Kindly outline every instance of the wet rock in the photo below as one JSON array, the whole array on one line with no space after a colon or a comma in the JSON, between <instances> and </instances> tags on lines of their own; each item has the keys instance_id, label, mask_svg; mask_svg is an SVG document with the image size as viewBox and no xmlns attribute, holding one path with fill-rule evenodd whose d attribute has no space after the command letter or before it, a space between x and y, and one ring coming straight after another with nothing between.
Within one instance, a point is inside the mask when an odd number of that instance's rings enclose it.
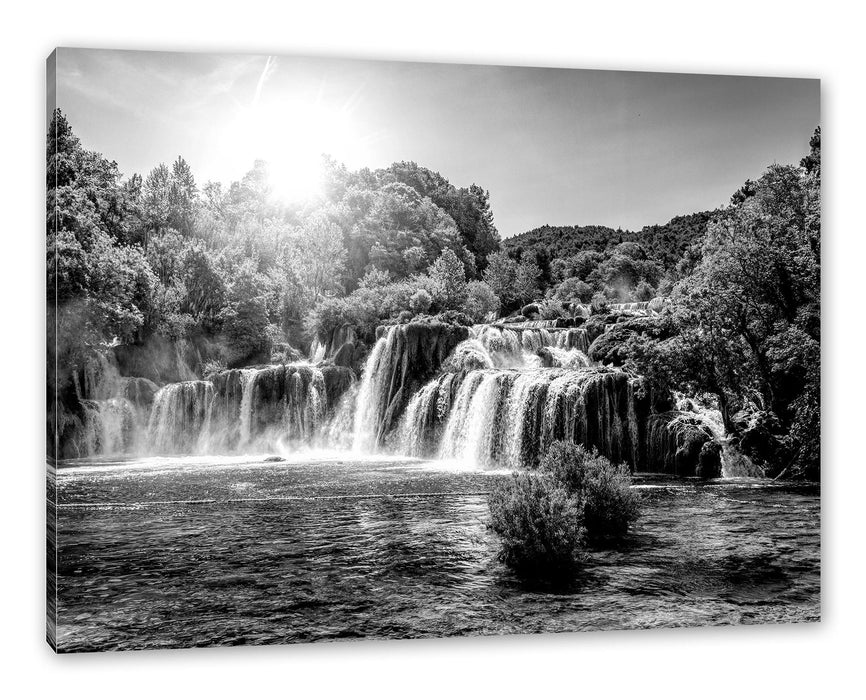
<instances>
[{"instance_id":1,"label":"wet rock","mask_svg":"<svg viewBox=\"0 0 866 700\"><path fill-rule=\"evenodd\" d=\"M466 326L432 321L424 321L389 327L382 331L377 328L377 338L386 337L386 345L378 355L375 366L368 368L377 378L378 395L374 397L377 431L376 443L380 445L384 437L397 423L406 405L414 394L439 372L442 365L457 345L469 337L469 330Z\"/></svg>"},{"instance_id":2,"label":"wet rock","mask_svg":"<svg viewBox=\"0 0 866 700\"><path fill-rule=\"evenodd\" d=\"M787 465L791 458L791 450L789 442L777 417L772 412L764 411L757 411L750 414L744 415L736 414L734 418L734 425L738 432L738 442L740 451L757 465L763 468L768 476L775 476Z\"/></svg>"},{"instance_id":3,"label":"wet rock","mask_svg":"<svg viewBox=\"0 0 866 700\"><path fill-rule=\"evenodd\" d=\"M541 367L557 367L556 361L549 347L543 347L536 351L537 356L541 359Z\"/></svg>"},{"instance_id":4,"label":"wet rock","mask_svg":"<svg viewBox=\"0 0 866 700\"><path fill-rule=\"evenodd\" d=\"M540 310L537 304L532 303L524 306L521 310L521 315L528 319L533 320L537 318L540 312Z\"/></svg>"},{"instance_id":5,"label":"wet rock","mask_svg":"<svg viewBox=\"0 0 866 700\"><path fill-rule=\"evenodd\" d=\"M670 411L665 413L651 415L648 420L646 445L648 470L685 476L693 476L697 474L701 453L705 444L714 439L708 426L704 424L698 416L683 411Z\"/></svg>"},{"instance_id":6,"label":"wet rock","mask_svg":"<svg viewBox=\"0 0 866 700\"><path fill-rule=\"evenodd\" d=\"M629 329L614 326L597 337L590 345L588 354L591 360L607 365L622 366L627 358L624 346L634 332Z\"/></svg>"},{"instance_id":7,"label":"wet rock","mask_svg":"<svg viewBox=\"0 0 866 700\"><path fill-rule=\"evenodd\" d=\"M710 440L704 443L699 454L696 475L703 479L709 479L721 477L722 467L722 448L719 442L715 440Z\"/></svg>"},{"instance_id":8,"label":"wet rock","mask_svg":"<svg viewBox=\"0 0 866 700\"><path fill-rule=\"evenodd\" d=\"M131 401L133 405L140 409L149 411L150 407L152 406L154 397L159 388L153 381L143 377L130 377L125 379L123 390L124 397Z\"/></svg>"},{"instance_id":9,"label":"wet rock","mask_svg":"<svg viewBox=\"0 0 866 700\"><path fill-rule=\"evenodd\" d=\"M333 354L332 363L335 365L350 368L354 366L355 345L353 341L348 341L342 344L337 351Z\"/></svg>"},{"instance_id":10,"label":"wet rock","mask_svg":"<svg viewBox=\"0 0 866 700\"><path fill-rule=\"evenodd\" d=\"M262 461L267 462L284 462L285 460L286 459L281 456L276 455L272 455L267 457Z\"/></svg>"},{"instance_id":11,"label":"wet rock","mask_svg":"<svg viewBox=\"0 0 866 700\"><path fill-rule=\"evenodd\" d=\"M328 405L331 408L335 407L344 393L352 384L355 378L355 374L351 368L340 365L325 365L320 368L323 375Z\"/></svg>"}]
</instances>

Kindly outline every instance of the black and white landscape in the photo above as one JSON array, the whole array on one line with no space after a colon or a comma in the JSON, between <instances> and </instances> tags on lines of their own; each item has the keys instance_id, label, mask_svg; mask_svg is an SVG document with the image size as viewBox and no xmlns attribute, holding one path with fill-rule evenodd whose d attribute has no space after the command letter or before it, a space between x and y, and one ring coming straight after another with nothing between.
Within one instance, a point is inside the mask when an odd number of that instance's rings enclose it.
<instances>
[{"instance_id":1,"label":"black and white landscape","mask_svg":"<svg viewBox=\"0 0 866 700\"><path fill-rule=\"evenodd\" d=\"M818 81L807 80L470 66L273 57L58 49L49 60L47 143L48 463L48 640L61 652L300 642L354 638L405 638L817 621L820 617L820 245L821 145Z\"/></svg>"}]
</instances>

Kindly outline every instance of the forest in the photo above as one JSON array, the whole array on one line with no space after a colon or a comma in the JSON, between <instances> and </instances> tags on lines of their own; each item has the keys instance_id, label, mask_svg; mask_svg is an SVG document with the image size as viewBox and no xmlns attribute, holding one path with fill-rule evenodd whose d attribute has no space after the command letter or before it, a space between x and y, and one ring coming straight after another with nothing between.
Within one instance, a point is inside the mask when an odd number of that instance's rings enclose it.
<instances>
[{"instance_id":1,"label":"forest","mask_svg":"<svg viewBox=\"0 0 866 700\"><path fill-rule=\"evenodd\" d=\"M238 182L197 182L191 166L180 155L171 165L159 164L148 174L122 175L116 163L82 145L65 116L56 109L49 127L47 147L47 269L49 445L79 411L80 375L89 358L107 348L194 347L199 378L220 369L290 361L309 354L314 345L328 345L339 330L350 326L357 340L352 366L357 367L381 326L435 317L451 324L544 319L597 326L590 358L640 374L660 388L698 397L709 396L748 456L787 476L817 478L820 460L820 127L800 164L772 165L755 180L747 180L723 209L686 215L633 232L597 226L544 226L503 241L496 229L488 191L476 184L459 188L439 174L410 161L355 172L326 157L320 196L292 204L272 195L266 162L258 161ZM651 300L659 312L638 321L619 315L611 304ZM577 320L575 307L589 306L589 318Z\"/></svg>"}]
</instances>

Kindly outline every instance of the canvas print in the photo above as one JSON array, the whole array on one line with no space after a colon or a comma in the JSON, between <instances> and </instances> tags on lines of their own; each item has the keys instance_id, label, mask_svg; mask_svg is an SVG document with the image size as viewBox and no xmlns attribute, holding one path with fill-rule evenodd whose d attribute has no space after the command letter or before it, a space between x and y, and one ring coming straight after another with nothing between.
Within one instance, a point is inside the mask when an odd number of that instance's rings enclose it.
<instances>
[{"instance_id":1,"label":"canvas print","mask_svg":"<svg viewBox=\"0 0 866 700\"><path fill-rule=\"evenodd\" d=\"M46 258L47 272L47 638L59 652L811 622L820 620L820 82L810 79L603 71L254 55L62 49L48 58Z\"/></svg>"}]
</instances>

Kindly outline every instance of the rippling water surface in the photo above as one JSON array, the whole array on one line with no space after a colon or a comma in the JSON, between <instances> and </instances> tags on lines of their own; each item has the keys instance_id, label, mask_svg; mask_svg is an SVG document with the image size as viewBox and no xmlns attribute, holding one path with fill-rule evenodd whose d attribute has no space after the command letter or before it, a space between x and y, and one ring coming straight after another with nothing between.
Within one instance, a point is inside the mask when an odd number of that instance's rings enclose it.
<instances>
[{"instance_id":1,"label":"rippling water surface","mask_svg":"<svg viewBox=\"0 0 866 700\"><path fill-rule=\"evenodd\" d=\"M264 463L261 457L154 459L126 462L75 462L57 468L58 594L57 644L61 652L243 644L267 644L365 637L416 637L812 621L820 618L819 492L815 486L748 481L695 482L640 478L636 486L643 500L643 515L621 551L591 553L580 577L568 589L540 590L525 586L496 561L497 537L488 529L487 490L506 474L461 469L459 465L388 459L353 460L331 455L278 463Z\"/></svg>"}]
</instances>

